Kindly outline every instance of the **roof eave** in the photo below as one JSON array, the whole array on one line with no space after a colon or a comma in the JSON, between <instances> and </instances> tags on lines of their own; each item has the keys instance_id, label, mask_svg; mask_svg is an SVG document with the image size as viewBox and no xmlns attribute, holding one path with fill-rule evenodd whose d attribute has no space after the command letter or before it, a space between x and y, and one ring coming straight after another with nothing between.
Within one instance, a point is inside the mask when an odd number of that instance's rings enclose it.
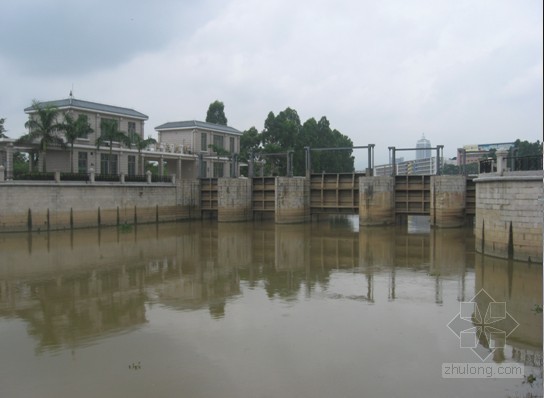
<instances>
[{"instance_id":1,"label":"roof eave","mask_svg":"<svg viewBox=\"0 0 544 398\"><path fill-rule=\"evenodd\" d=\"M104 114L113 116L117 116L137 119L140 120L148 120L149 118L147 115L141 114L141 116L133 115L117 112L111 112L85 107L77 106L73 105L67 105L55 106L59 110L72 109L84 111L90 112L88 111L94 112L100 114ZM36 109L33 107L28 107L24 109L25 113L29 114L36 113Z\"/></svg>"}]
</instances>

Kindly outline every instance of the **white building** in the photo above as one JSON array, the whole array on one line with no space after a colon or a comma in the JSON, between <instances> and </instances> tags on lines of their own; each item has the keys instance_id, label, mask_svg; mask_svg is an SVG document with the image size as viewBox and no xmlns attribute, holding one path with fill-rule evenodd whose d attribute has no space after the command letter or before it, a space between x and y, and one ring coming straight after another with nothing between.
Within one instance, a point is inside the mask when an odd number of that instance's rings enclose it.
<instances>
[{"instance_id":1,"label":"white building","mask_svg":"<svg viewBox=\"0 0 544 398\"><path fill-rule=\"evenodd\" d=\"M62 123L66 114L70 114L75 120L79 115L85 115L92 130L86 137L78 138L74 143L72 157L70 150L59 145L48 145L45 155L40 152L38 139L34 142L23 144L14 139L0 138L0 164L4 167L6 179L13 179L13 153L20 152L38 156L38 163L35 169L29 161L29 172L41 171L44 157L46 158L47 172L75 173L86 174L92 170L98 175L123 175L130 176L141 174L140 161L143 164L151 162L163 166L158 168L159 175L175 176L179 179L190 179L200 177L225 177L238 175L238 165L233 160L239 152L241 132L231 127L196 121L186 121L166 123L156 128L159 142L139 151L135 146L113 141L110 149L108 142L97 147L96 143L101 133L101 121L106 120L116 120L119 130L130 137L134 135L144 138L144 125L148 116L133 109L81 100L71 96L67 99L40 102L39 107L54 107L58 112L56 123ZM23 110L32 118L36 118L37 110L34 105ZM62 131L57 131L57 136L67 142Z\"/></svg>"}]
</instances>

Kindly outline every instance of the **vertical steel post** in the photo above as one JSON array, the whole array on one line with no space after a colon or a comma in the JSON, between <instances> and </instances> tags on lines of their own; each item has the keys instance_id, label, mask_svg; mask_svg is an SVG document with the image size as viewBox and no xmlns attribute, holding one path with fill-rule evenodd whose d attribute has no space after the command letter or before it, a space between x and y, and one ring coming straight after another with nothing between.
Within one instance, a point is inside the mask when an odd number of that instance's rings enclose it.
<instances>
[{"instance_id":1,"label":"vertical steel post","mask_svg":"<svg viewBox=\"0 0 544 398\"><path fill-rule=\"evenodd\" d=\"M436 171L436 175L440 175L441 173L441 150L443 149L443 145L438 145L437 148Z\"/></svg>"},{"instance_id":2,"label":"vertical steel post","mask_svg":"<svg viewBox=\"0 0 544 398\"><path fill-rule=\"evenodd\" d=\"M391 162L392 165L391 176L396 176L396 150L394 146L392 147L388 147L390 151L390 156L392 157Z\"/></svg>"},{"instance_id":3,"label":"vertical steel post","mask_svg":"<svg viewBox=\"0 0 544 398\"><path fill-rule=\"evenodd\" d=\"M203 157L202 153L199 153L198 156L198 178L204 178L202 171L203 167Z\"/></svg>"},{"instance_id":4,"label":"vertical steel post","mask_svg":"<svg viewBox=\"0 0 544 398\"><path fill-rule=\"evenodd\" d=\"M253 150L250 150L249 158L248 173L248 178L253 178L254 176L254 155Z\"/></svg>"},{"instance_id":5,"label":"vertical steel post","mask_svg":"<svg viewBox=\"0 0 544 398\"><path fill-rule=\"evenodd\" d=\"M293 150L291 150L287 152L287 162L288 166L287 175L289 177L293 177Z\"/></svg>"},{"instance_id":6,"label":"vertical steel post","mask_svg":"<svg viewBox=\"0 0 544 398\"><path fill-rule=\"evenodd\" d=\"M373 153L375 144L369 144L368 147L368 167L367 176L372 176L374 175L373 170L374 166L373 157Z\"/></svg>"},{"instance_id":7,"label":"vertical steel post","mask_svg":"<svg viewBox=\"0 0 544 398\"><path fill-rule=\"evenodd\" d=\"M304 146L305 152L305 168L306 176L309 180L311 172L311 150L309 146L305 147Z\"/></svg>"}]
</instances>

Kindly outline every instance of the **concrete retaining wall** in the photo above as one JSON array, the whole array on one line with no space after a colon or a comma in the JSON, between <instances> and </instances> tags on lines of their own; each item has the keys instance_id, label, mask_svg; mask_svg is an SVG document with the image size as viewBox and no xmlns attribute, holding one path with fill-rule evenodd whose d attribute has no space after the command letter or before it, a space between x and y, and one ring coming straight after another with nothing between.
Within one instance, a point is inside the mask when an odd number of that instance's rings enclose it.
<instances>
[{"instance_id":1,"label":"concrete retaining wall","mask_svg":"<svg viewBox=\"0 0 544 398\"><path fill-rule=\"evenodd\" d=\"M200 217L199 204L200 189L198 181L182 181L172 184L100 184L62 183L58 184L46 183L5 183L0 186L0 232L32 230L36 231L129 224L173 221Z\"/></svg>"},{"instance_id":2,"label":"concrete retaining wall","mask_svg":"<svg viewBox=\"0 0 544 398\"><path fill-rule=\"evenodd\" d=\"M542 233L543 215L543 192L542 171L522 175L518 173L510 175L506 173L502 176L493 174L482 176L475 180L476 186L476 217L475 226L476 250L486 254L504 258L512 258L517 260L538 262L542 263L543 255L543 237Z\"/></svg>"}]
</instances>

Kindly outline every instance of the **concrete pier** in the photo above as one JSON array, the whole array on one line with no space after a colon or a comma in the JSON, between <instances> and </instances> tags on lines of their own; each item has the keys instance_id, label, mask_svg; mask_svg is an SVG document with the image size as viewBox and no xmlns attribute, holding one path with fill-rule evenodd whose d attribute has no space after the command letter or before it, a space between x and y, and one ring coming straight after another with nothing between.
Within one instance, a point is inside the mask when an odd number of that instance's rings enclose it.
<instances>
[{"instance_id":1,"label":"concrete pier","mask_svg":"<svg viewBox=\"0 0 544 398\"><path fill-rule=\"evenodd\" d=\"M310 221L310 199L309 184L305 177L276 177L275 196L275 223L298 223Z\"/></svg>"},{"instance_id":2,"label":"concrete pier","mask_svg":"<svg viewBox=\"0 0 544 398\"><path fill-rule=\"evenodd\" d=\"M381 177L360 177L359 182L359 222L360 226L369 226L394 224L395 220L395 177L383 176Z\"/></svg>"},{"instance_id":3,"label":"concrete pier","mask_svg":"<svg viewBox=\"0 0 544 398\"><path fill-rule=\"evenodd\" d=\"M217 217L219 222L230 222L247 221L252 220L253 215L252 202L252 183L251 179L243 178L218 178L218 208Z\"/></svg>"},{"instance_id":4,"label":"concrete pier","mask_svg":"<svg viewBox=\"0 0 544 398\"><path fill-rule=\"evenodd\" d=\"M462 227L465 223L466 182L466 177L462 175L458 176L431 176L431 195L430 218L431 226L441 228Z\"/></svg>"}]
</instances>

